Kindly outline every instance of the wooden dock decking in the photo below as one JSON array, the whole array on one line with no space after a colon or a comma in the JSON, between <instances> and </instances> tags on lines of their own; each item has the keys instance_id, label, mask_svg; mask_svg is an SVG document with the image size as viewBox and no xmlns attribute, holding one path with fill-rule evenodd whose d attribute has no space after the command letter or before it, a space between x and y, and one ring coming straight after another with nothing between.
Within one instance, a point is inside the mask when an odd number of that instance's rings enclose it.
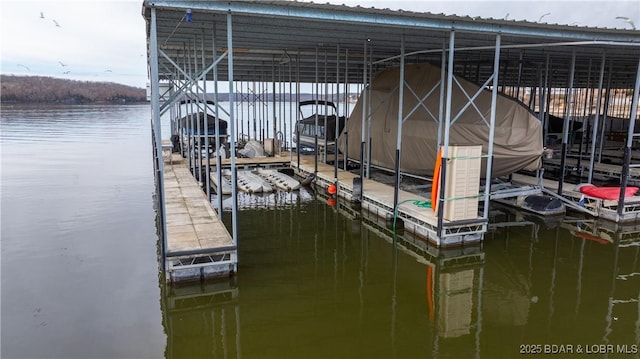
<instances>
[{"instance_id":1,"label":"wooden dock decking","mask_svg":"<svg viewBox=\"0 0 640 359\"><path fill-rule=\"evenodd\" d=\"M174 282L203 279L213 277L228 276L237 270L237 251L232 239L225 226L219 219L198 183L188 169L184 160L180 155L174 154L171 159L165 159L164 176L166 223L167 236L166 261L167 281Z\"/></svg>"},{"instance_id":2,"label":"wooden dock decking","mask_svg":"<svg viewBox=\"0 0 640 359\"><path fill-rule=\"evenodd\" d=\"M487 229L487 222L480 217L473 221L465 221L461 223L452 222L445 220L441 237L437 227L438 218L432 208L423 208L414 204L415 201L429 201L431 200L413 193L401 190L398 197L398 218L403 221L405 231L408 231L439 246L445 247L450 246L457 246L481 241ZM392 219L394 214L393 204L394 200L394 187L365 178L362 187L362 207L377 216L384 219ZM359 176L352 173L338 169L338 195L348 200L353 201L353 179ZM319 161L316 183L325 189L335 182L334 167ZM314 156L301 156L298 171L300 175L304 177L314 173ZM297 168L297 160L295 156L290 167Z\"/></svg>"}]
</instances>

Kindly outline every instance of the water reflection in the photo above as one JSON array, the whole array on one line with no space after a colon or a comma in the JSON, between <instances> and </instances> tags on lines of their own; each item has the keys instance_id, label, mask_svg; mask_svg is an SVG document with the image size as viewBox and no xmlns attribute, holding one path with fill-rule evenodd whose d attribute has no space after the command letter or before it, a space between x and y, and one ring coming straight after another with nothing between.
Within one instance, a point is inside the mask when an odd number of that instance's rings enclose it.
<instances>
[{"instance_id":1,"label":"water reflection","mask_svg":"<svg viewBox=\"0 0 640 359\"><path fill-rule=\"evenodd\" d=\"M168 336L167 357L350 357L462 357L489 358L518 356L524 344L619 345L637 345L640 339L639 299L640 277L639 248L635 226L618 226L576 218L561 220L534 218L502 208L492 209L491 227L482 245L442 250L408 234L394 237L386 224L338 200L327 204L327 199L309 192L311 199L291 201L277 210L267 210L245 206L240 218L240 266L238 275L233 281L165 291L163 302L164 322ZM606 234L612 240L595 241L578 234L585 232Z\"/></svg>"},{"instance_id":2,"label":"water reflection","mask_svg":"<svg viewBox=\"0 0 640 359\"><path fill-rule=\"evenodd\" d=\"M494 240L485 242L492 246L499 243L502 248L495 251L486 247L488 252L502 255L503 270L520 279L511 288L520 287L526 295L513 303L521 303L522 308L526 308L525 297L530 297L529 312L522 324L522 334L532 341L551 344L613 345L614 351L609 346L604 354L620 354L617 346L636 346L634 358L638 356L637 346L640 342L640 242L638 238L640 227L636 224L618 224L607 221L576 217L568 217L560 219L544 219L499 207L500 220L494 217L490 236ZM487 261L493 267L498 267L496 261L492 259ZM487 278L495 278L493 274L487 273ZM511 325L519 325L515 319ZM495 320L496 316L486 316Z\"/></svg>"},{"instance_id":3,"label":"water reflection","mask_svg":"<svg viewBox=\"0 0 640 359\"><path fill-rule=\"evenodd\" d=\"M276 209L281 210L292 207L295 207L304 202L310 201L314 199L313 193L309 187L303 187L298 190L289 192L279 190L269 193L254 193L250 194L239 191L237 196L238 200L238 210L265 209ZM225 195L223 199L223 211L231 211L233 202L231 196ZM217 209L217 202L216 195L212 194L212 205Z\"/></svg>"},{"instance_id":4,"label":"water reflection","mask_svg":"<svg viewBox=\"0 0 640 359\"><path fill-rule=\"evenodd\" d=\"M149 104L120 106L108 105L79 105L67 106L7 104L3 102L0 115L0 146L1 248L1 358L148 358L162 356L166 340L161 325L153 202L153 176L149 130Z\"/></svg>"},{"instance_id":5,"label":"water reflection","mask_svg":"<svg viewBox=\"0 0 640 359\"><path fill-rule=\"evenodd\" d=\"M164 288L162 303L164 318L163 323L168 334L165 356L169 358L195 358L203 356L217 358L240 358L240 309L238 303L239 291L234 279L228 281L168 287Z\"/></svg>"}]
</instances>

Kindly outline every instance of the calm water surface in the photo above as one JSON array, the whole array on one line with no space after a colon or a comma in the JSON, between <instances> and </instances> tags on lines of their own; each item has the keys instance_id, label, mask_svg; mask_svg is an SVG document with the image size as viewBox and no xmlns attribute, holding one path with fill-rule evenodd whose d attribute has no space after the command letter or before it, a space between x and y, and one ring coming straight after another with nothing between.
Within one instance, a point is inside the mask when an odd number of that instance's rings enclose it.
<instances>
[{"instance_id":1,"label":"calm water surface","mask_svg":"<svg viewBox=\"0 0 640 359\"><path fill-rule=\"evenodd\" d=\"M634 226L619 227L585 220L545 221L493 206L491 228L483 245L439 252L408 236L393 238L383 225L342 205L330 206L310 189L299 193L241 196L239 274L231 281L166 288L159 279L155 225L148 105L136 106L2 107L1 300L1 358L419 358L609 357L638 358L640 339L640 250ZM544 354L561 348L571 345L574 354ZM527 354L541 350L541 355Z\"/></svg>"}]
</instances>

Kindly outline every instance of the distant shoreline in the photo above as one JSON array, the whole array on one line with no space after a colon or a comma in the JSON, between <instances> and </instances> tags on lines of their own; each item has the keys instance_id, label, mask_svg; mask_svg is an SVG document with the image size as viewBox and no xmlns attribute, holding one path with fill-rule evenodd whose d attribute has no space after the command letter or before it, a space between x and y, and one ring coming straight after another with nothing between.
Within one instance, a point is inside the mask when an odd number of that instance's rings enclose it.
<instances>
[{"instance_id":1,"label":"distant shoreline","mask_svg":"<svg viewBox=\"0 0 640 359\"><path fill-rule=\"evenodd\" d=\"M146 90L116 83L79 81L40 76L28 76L0 75L0 83L2 88L0 98L1 104L65 104L69 105L76 104L123 104L148 102L146 95Z\"/></svg>"},{"instance_id":2,"label":"distant shoreline","mask_svg":"<svg viewBox=\"0 0 640 359\"><path fill-rule=\"evenodd\" d=\"M40 76L30 76L0 75L0 83L2 87L0 102L4 104L59 104L63 105L86 104L138 104L151 102L147 99L147 90L117 83L80 81ZM261 102L265 103L278 102L292 102L314 100L325 100L340 103L344 102L344 93L322 95L318 96L308 93L293 94L287 93L264 93L260 94L246 93L235 93L233 97L236 102ZM232 96L228 93L218 93L218 102L228 102ZM348 97L348 102L355 103L359 95L351 92ZM213 93L207 93L207 100L213 100Z\"/></svg>"}]
</instances>

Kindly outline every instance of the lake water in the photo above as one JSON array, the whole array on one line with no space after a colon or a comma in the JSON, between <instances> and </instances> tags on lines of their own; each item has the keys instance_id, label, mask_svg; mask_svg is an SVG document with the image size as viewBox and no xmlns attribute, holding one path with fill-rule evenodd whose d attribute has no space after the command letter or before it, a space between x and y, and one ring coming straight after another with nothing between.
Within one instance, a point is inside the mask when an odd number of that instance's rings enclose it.
<instances>
[{"instance_id":1,"label":"lake water","mask_svg":"<svg viewBox=\"0 0 640 359\"><path fill-rule=\"evenodd\" d=\"M153 182L148 105L48 107L3 105L1 125L1 358L411 358L421 357L454 358L573 357L639 358L640 335L640 249L637 228L582 219L544 220L496 206L491 208L491 226L483 245L440 251L409 237L393 237L383 224L349 209L333 206L309 188L293 194L241 196L239 219L239 273L230 281L167 288L159 279L158 244L154 221ZM598 227L600 236L586 234L590 227Z\"/></svg>"}]
</instances>

